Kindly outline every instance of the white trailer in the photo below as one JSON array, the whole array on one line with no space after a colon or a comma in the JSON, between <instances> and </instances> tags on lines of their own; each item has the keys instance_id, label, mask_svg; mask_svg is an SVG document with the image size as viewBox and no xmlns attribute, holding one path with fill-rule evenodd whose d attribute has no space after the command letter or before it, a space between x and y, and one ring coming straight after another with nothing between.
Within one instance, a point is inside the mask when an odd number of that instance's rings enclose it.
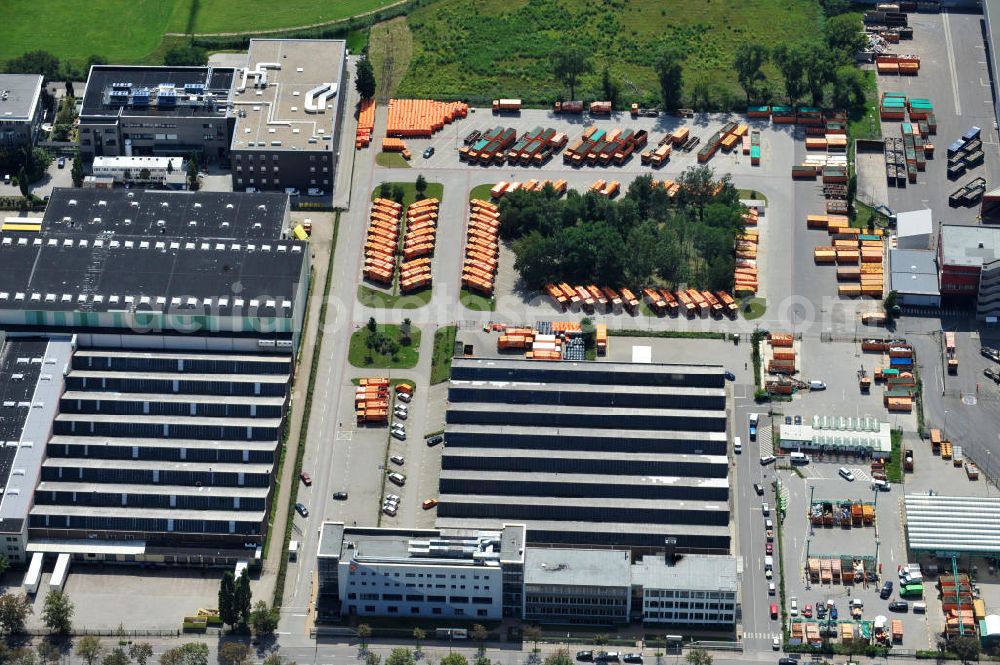
<instances>
[{"instance_id":1,"label":"white trailer","mask_svg":"<svg viewBox=\"0 0 1000 665\"><path fill-rule=\"evenodd\" d=\"M234 578L239 579L243 572L247 571L249 576L248 568L249 564L248 560L241 560L236 563L234 574Z\"/></svg>"},{"instance_id":2,"label":"white trailer","mask_svg":"<svg viewBox=\"0 0 1000 665\"><path fill-rule=\"evenodd\" d=\"M58 556L55 568L49 582L49 591L62 590L65 584L69 572L70 554L66 553L62 553Z\"/></svg>"},{"instance_id":3,"label":"white trailer","mask_svg":"<svg viewBox=\"0 0 1000 665\"><path fill-rule=\"evenodd\" d=\"M33 554L27 573L24 578L23 585L26 593L31 594L36 594L40 583L44 557L44 553L37 552Z\"/></svg>"}]
</instances>

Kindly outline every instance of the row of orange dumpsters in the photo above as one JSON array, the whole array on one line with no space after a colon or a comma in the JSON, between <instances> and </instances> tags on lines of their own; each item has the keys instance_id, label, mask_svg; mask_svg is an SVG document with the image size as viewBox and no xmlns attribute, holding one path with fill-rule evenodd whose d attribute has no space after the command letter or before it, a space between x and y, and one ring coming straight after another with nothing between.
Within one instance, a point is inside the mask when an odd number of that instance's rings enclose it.
<instances>
[{"instance_id":1,"label":"row of orange dumpsters","mask_svg":"<svg viewBox=\"0 0 1000 665\"><path fill-rule=\"evenodd\" d=\"M738 305L732 296L725 292L689 289L673 291L649 287L642 290L640 296L657 316L685 314L689 319L698 316L729 317L734 319L738 311ZM571 285L567 283L549 283L544 286L546 293L560 310L583 310L589 313L597 311L615 313L626 311L634 316L639 312L640 299L628 288L616 289L607 286L587 285Z\"/></svg>"},{"instance_id":2,"label":"row of orange dumpsters","mask_svg":"<svg viewBox=\"0 0 1000 665\"><path fill-rule=\"evenodd\" d=\"M496 205L490 202L474 198L470 203L470 214L461 279L462 286L485 296L492 296L495 289L495 279L498 267L499 253L499 244L498 239L500 220L500 214Z\"/></svg>"},{"instance_id":3,"label":"row of orange dumpsters","mask_svg":"<svg viewBox=\"0 0 1000 665\"><path fill-rule=\"evenodd\" d=\"M386 286L392 285L395 274L397 255L399 259L399 283L402 294L411 293L430 286L432 282L431 261L435 248L439 201L432 198L420 200L409 205L406 211L406 226L401 249L399 241L402 218L402 206L394 201L380 198L373 201L365 253L364 276L370 280Z\"/></svg>"},{"instance_id":4,"label":"row of orange dumpsters","mask_svg":"<svg viewBox=\"0 0 1000 665\"><path fill-rule=\"evenodd\" d=\"M388 377L370 377L360 379L355 394L355 410L357 424L385 423L388 419L389 401L389 390L390 386ZM396 392L412 395L414 388L412 384L406 383L400 383L395 388Z\"/></svg>"},{"instance_id":5,"label":"row of orange dumpsters","mask_svg":"<svg viewBox=\"0 0 1000 665\"><path fill-rule=\"evenodd\" d=\"M582 337L583 332L581 324L577 322L557 322L546 325L547 333L532 327L516 327L506 328L498 338L497 351L516 350L524 350L526 359L545 360L559 360L563 358L563 345L569 340ZM608 333L606 324L596 324L595 329L595 341L598 355L606 355L608 346Z\"/></svg>"}]
</instances>

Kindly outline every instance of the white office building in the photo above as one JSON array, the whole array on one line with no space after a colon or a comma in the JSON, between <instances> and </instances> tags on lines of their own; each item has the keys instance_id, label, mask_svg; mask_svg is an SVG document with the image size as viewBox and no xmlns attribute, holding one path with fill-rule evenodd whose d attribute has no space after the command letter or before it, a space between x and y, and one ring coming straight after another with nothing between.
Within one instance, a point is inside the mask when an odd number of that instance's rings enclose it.
<instances>
[{"instance_id":1,"label":"white office building","mask_svg":"<svg viewBox=\"0 0 1000 665\"><path fill-rule=\"evenodd\" d=\"M93 175L99 177L110 177L117 183L135 183L167 185L182 185L186 177L186 167L183 158L175 156L171 157L149 156L119 156L115 157L95 157L92 166Z\"/></svg>"},{"instance_id":2,"label":"white office building","mask_svg":"<svg viewBox=\"0 0 1000 665\"><path fill-rule=\"evenodd\" d=\"M323 524L318 555L319 594L318 600L320 619L355 616L446 618L473 621L502 619L504 604L504 580L501 562L509 556L514 564L523 557L524 527L519 525L505 527L496 531L452 531L370 528L345 528L340 523Z\"/></svg>"},{"instance_id":3,"label":"white office building","mask_svg":"<svg viewBox=\"0 0 1000 665\"><path fill-rule=\"evenodd\" d=\"M663 556L647 555L631 566L631 582L634 589L642 588L642 620L644 624L669 624L681 626L711 626L716 629L735 628L738 584L736 558L729 556L709 556L687 555L675 560L669 560Z\"/></svg>"}]
</instances>

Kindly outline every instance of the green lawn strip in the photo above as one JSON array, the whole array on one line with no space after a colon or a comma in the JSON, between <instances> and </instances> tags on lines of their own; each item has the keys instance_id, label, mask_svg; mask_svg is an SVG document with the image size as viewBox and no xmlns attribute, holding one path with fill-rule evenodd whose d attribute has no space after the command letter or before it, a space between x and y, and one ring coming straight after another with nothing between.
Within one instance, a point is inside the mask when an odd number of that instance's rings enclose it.
<instances>
[{"instance_id":1,"label":"green lawn strip","mask_svg":"<svg viewBox=\"0 0 1000 665\"><path fill-rule=\"evenodd\" d=\"M478 199L487 201L491 201L491 196L490 192L495 185L495 183L488 183L479 185L472 188L469 193L469 200Z\"/></svg>"},{"instance_id":2,"label":"green lawn strip","mask_svg":"<svg viewBox=\"0 0 1000 665\"><path fill-rule=\"evenodd\" d=\"M754 297L750 299L741 305L741 313L744 319L749 320L754 320L763 316L766 311L766 299Z\"/></svg>"},{"instance_id":3,"label":"green lawn strip","mask_svg":"<svg viewBox=\"0 0 1000 665\"><path fill-rule=\"evenodd\" d=\"M378 166L386 168L411 168L409 161L404 158L399 152L380 152L376 154L375 162Z\"/></svg>"},{"instance_id":4,"label":"green lawn strip","mask_svg":"<svg viewBox=\"0 0 1000 665\"><path fill-rule=\"evenodd\" d=\"M400 326L395 324L377 325L377 331L382 333L399 343L399 350L395 359L382 354L377 351L366 349L365 340L368 333L367 327L363 327L351 335L349 346L349 362L356 367L370 369L409 369L415 367L418 361L421 332L415 325L411 329L411 343L405 347L400 341ZM371 357L371 363L366 362L367 357Z\"/></svg>"},{"instance_id":5,"label":"green lawn strip","mask_svg":"<svg viewBox=\"0 0 1000 665\"><path fill-rule=\"evenodd\" d=\"M758 200L764 201L766 205L767 201L767 197L759 191L748 189L738 189L738 194L741 199Z\"/></svg>"},{"instance_id":6,"label":"green lawn strip","mask_svg":"<svg viewBox=\"0 0 1000 665\"><path fill-rule=\"evenodd\" d=\"M431 288L425 288L415 293L403 295L395 295L360 284L357 291L357 297L360 303L366 306L387 309L414 309L424 306L430 302L432 294Z\"/></svg>"},{"instance_id":7,"label":"green lawn strip","mask_svg":"<svg viewBox=\"0 0 1000 665\"><path fill-rule=\"evenodd\" d=\"M332 282L334 256L339 231L340 213L337 213L334 224L329 261L324 286L323 300L319 312L317 331L306 395L303 406L302 423L298 443L295 467L290 481L291 485L288 502L286 506L287 520L281 557L275 583L272 605L277 608L281 606L287 571L288 558L286 554L293 530L294 512L303 460L308 434L313 395L322 347L327 308ZM274 497L278 497L280 488L281 469L280 465L275 475L276 479ZM283 462L286 447L282 446L282 460ZM273 508L269 527L274 521Z\"/></svg>"},{"instance_id":8,"label":"green lawn strip","mask_svg":"<svg viewBox=\"0 0 1000 665\"><path fill-rule=\"evenodd\" d=\"M403 195L401 204L404 208L415 201L424 198L435 198L440 201L443 197L443 184L429 181L423 197L417 196L414 182L387 182L390 189L396 186L401 187ZM392 196L384 194L382 187L380 186L374 189L371 196L372 200L383 197L388 198Z\"/></svg>"},{"instance_id":9,"label":"green lawn strip","mask_svg":"<svg viewBox=\"0 0 1000 665\"><path fill-rule=\"evenodd\" d=\"M481 295L479 293L463 287L460 292L460 301L463 306L473 311L495 311L496 307L495 299Z\"/></svg>"},{"instance_id":10,"label":"green lawn strip","mask_svg":"<svg viewBox=\"0 0 1000 665\"><path fill-rule=\"evenodd\" d=\"M890 483L901 483L903 479L902 450L902 431L894 428L891 432L891 456L885 468L886 478Z\"/></svg>"},{"instance_id":11,"label":"green lawn strip","mask_svg":"<svg viewBox=\"0 0 1000 665\"><path fill-rule=\"evenodd\" d=\"M431 386L449 380L451 364L457 332L457 325L441 326L435 331L430 382Z\"/></svg>"},{"instance_id":12,"label":"green lawn strip","mask_svg":"<svg viewBox=\"0 0 1000 665\"><path fill-rule=\"evenodd\" d=\"M661 330L657 331L647 330L622 329L608 328L608 336L630 337L669 338L696 339L713 339L720 340L725 339L725 333L718 332L696 331L681 331Z\"/></svg>"}]
</instances>

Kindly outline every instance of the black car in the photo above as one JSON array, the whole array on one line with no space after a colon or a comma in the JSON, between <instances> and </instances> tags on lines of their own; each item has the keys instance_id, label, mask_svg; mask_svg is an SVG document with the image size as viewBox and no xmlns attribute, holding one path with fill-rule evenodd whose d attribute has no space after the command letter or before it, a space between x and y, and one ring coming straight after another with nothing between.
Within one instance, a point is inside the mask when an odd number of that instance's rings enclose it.
<instances>
[{"instance_id":1,"label":"black car","mask_svg":"<svg viewBox=\"0 0 1000 665\"><path fill-rule=\"evenodd\" d=\"M726 380L732 381L736 381L736 377L734 373L728 370L725 370L725 376Z\"/></svg>"},{"instance_id":2,"label":"black car","mask_svg":"<svg viewBox=\"0 0 1000 665\"><path fill-rule=\"evenodd\" d=\"M802 419L800 415L796 415L794 418L794 424L797 425L801 425L802 423Z\"/></svg>"},{"instance_id":3,"label":"black car","mask_svg":"<svg viewBox=\"0 0 1000 665\"><path fill-rule=\"evenodd\" d=\"M642 665L643 661L642 655L638 653L630 653L624 655L623 660L626 663L632 663Z\"/></svg>"},{"instance_id":4,"label":"black car","mask_svg":"<svg viewBox=\"0 0 1000 665\"><path fill-rule=\"evenodd\" d=\"M300 515L304 517L308 517L309 513L308 509L304 504L300 503L295 503L295 509Z\"/></svg>"},{"instance_id":5,"label":"black car","mask_svg":"<svg viewBox=\"0 0 1000 665\"><path fill-rule=\"evenodd\" d=\"M62 170L65 166L65 162L66 163L65 157L59 157L57 161L57 167Z\"/></svg>"},{"instance_id":6,"label":"black car","mask_svg":"<svg viewBox=\"0 0 1000 665\"><path fill-rule=\"evenodd\" d=\"M575 658L579 661L588 661L588 662L593 660L593 651L578 651Z\"/></svg>"},{"instance_id":7,"label":"black car","mask_svg":"<svg viewBox=\"0 0 1000 665\"><path fill-rule=\"evenodd\" d=\"M344 491L338 491L333 494L333 500L348 500L348 492Z\"/></svg>"},{"instance_id":8,"label":"black car","mask_svg":"<svg viewBox=\"0 0 1000 665\"><path fill-rule=\"evenodd\" d=\"M897 600L889 603L888 608L890 611L897 612L908 612L909 607L907 601Z\"/></svg>"},{"instance_id":9,"label":"black car","mask_svg":"<svg viewBox=\"0 0 1000 665\"><path fill-rule=\"evenodd\" d=\"M432 157L435 152L435 148L433 147L427 147L423 152L423 158L426 159Z\"/></svg>"},{"instance_id":10,"label":"black car","mask_svg":"<svg viewBox=\"0 0 1000 665\"><path fill-rule=\"evenodd\" d=\"M778 665L798 665L798 661L792 658L784 657L778 660Z\"/></svg>"},{"instance_id":11,"label":"black car","mask_svg":"<svg viewBox=\"0 0 1000 665\"><path fill-rule=\"evenodd\" d=\"M893 589L893 581L886 581L883 585L880 591L880 599L888 599L892 595Z\"/></svg>"},{"instance_id":12,"label":"black car","mask_svg":"<svg viewBox=\"0 0 1000 665\"><path fill-rule=\"evenodd\" d=\"M443 442L445 438L441 435L436 435L428 438L426 442L428 446L433 446Z\"/></svg>"},{"instance_id":13,"label":"black car","mask_svg":"<svg viewBox=\"0 0 1000 665\"><path fill-rule=\"evenodd\" d=\"M762 485L758 483L754 483L754 489L756 494L759 495L763 495L764 493L764 489Z\"/></svg>"},{"instance_id":14,"label":"black car","mask_svg":"<svg viewBox=\"0 0 1000 665\"><path fill-rule=\"evenodd\" d=\"M785 424L790 425L792 424L792 417L790 416L785 416Z\"/></svg>"}]
</instances>

